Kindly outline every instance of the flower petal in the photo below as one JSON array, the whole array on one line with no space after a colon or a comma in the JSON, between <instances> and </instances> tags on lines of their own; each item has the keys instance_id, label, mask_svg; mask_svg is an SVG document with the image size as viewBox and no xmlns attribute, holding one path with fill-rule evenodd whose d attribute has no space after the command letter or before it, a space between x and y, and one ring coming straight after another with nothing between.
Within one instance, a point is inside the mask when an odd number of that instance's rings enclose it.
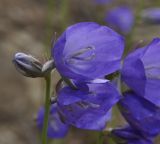
<instances>
[{"instance_id":1,"label":"flower petal","mask_svg":"<svg viewBox=\"0 0 160 144\"><path fill-rule=\"evenodd\" d=\"M61 90L58 95L58 107L61 115L65 118L66 122L67 123L72 125L78 128L94 130L101 130L105 127L106 123L110 118L111 113L110 111L113 105L117 103L119 101L120 97L120 96L116 89L111 84L107 83L105 84L89 84L89 91L87 92L83 92L80 90L73 90L69 87L66 87ZM67 104L65 101L68 97Z\"/></svg>"},{"instance_id":2,"label":"flower petal","mask_svg":"<svg viewBox=\"0 0 160 144\"><path fill-rule=\"evenodd\" d=\"M62 35L57 41L52 51L52 54L55 61L56 67L61 74L66 77L73 79L80 79L78 80L86 79L90 79L101 78L108 74L112 73L119 69L120 69L120 60L123 52L124 46L124 41L123 37L118 34L111 29L105 26L101 26L93 22L83 22L71 26L67 28L65 32Z\"/></svg>"},{"instance_id":3,"label":"flower petal","mask_svg":"<svg viewBox=\"0 0 160 144\"><path fill-rule=\"evenodd\" d=\"M65 124L61 121L59 116L57 112L57 105L55 104L54 103L51 107L49 119L48 129L48 133L47 134L49 138L60 138L64 137L67 133L69 128L67 124ZM41 131L43 127L44 115L44 111L45 113L44 107L41 107L38 113L37 122L38 127Z\"/></svg>"}]
</instances>

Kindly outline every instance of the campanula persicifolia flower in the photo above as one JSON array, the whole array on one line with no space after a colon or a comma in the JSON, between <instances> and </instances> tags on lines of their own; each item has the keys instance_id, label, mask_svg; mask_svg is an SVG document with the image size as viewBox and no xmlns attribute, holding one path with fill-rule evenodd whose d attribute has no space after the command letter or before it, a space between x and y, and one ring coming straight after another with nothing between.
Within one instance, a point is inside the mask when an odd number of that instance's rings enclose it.
<instances>
[{"instance_id":1,"label":"campanula persicifolia flower","mask_svg":"<svg viewBox=\"0 0 160 144\"><path fill-rule=\"evenodd\" d=\"M142 135L147 138L148 137L154 137L160 133L160 108L155 105L146 99L140 96L139 96L133 92L127 92L124 94L124 98L120 100L119 104L120 110L122 114L129 124Z\"/></svg>"},{"instance_id":2,"label":"campanula persicifolia flower","mask_svg":"<svg viewBox=\"0 0 160 144\"><path fill-rule=\"evenodd\" d=\"M65 32L59 37L52 50L52 55L54 59L56 67L60 74L65 77L72 79L81 80L91 80L96 78L100 78L106 75L114 72L120 69L120 62L124 47L124 42L123 37L118 34L111 29L105 26L101 26L96 23L92 22L83 22L71 26L67 28Z\"/></svg>"},{"instance_id":3,"label":"campanula persicifolia flower","mask_svg":"<svg viewBox=\"0 0 160 144\"><path fill-rule=\"evenodd\" d=\"M139 133L139 132L135 130L130 126L125 126L125 127L113 129L111 132L111 137L113 137L113 140L118 143L121 144L153 144L152 139L153 138L149 137L146 138Z\"/></svg>"},{"instance_id":4,"label":"campanula persicifolia flower","mask_svg":"<svg viewBox=\"0 0 160 144\"><path fill-rule=\"evenodd\" d=\"M52 104L50 110L49 121L48 126L48 130L47 134L49 138L61 138L65 136L67 134L69 127L67 124L63 123L60 117L59 116L57 109L57 104ZM45 110L44 107L41 107L38 113L37 120L37 125L40 130L42 130L43 127L44 115Z\"/></svg>"},{"instance_id":5,"label":"campanula persicifolia flower","mask_svg":"<svg viewBox=\"0 0 160 144\"><path fill-rule=\"evenodd\" d=\"M157 7L153 8L148 8L142 11L141 16L144 21L150 23L160 24L160 6L159 8Z\"/></svg>"},{"instance_id":6,"label":"campanula persicifolia flower","mask_svg":"<svg viewBox=\"0 0 160 144\"><path fill-rule=\"evenodd\" d=\"M159 38L155 38L150 44L142 48L138 49L130 54L125 58L124 63L122 70L122 80L132 89L139 95L146 98L147 99L158 106L160 106L160 55L159 57L160 51L160 40Z\"/></svg>"},{"instance_id":7,"label":"campanula persicifolia flower","mask_svg":"<svg viewBox=\"0 0 160 144\"><path fill-rule=\"evenodd\" d=\"M64 117L65 121L69 124L82 129L97 130L101 130L105 128L106 124L106 122L110 119L111 115L111 108L119 101L120 97L119 93L113 85L109 83L105 83L97 84L93 83L91 84L87 84L88 88L88 91L87 89L81 90L71 89L71 88L67 86L60 90L57 97L58 109L61 116Z\"/></svg>"},{"instance_id":8,"label":"campanula persicifolia flower","mask_svg":"<svg viewBox=\"0 0 160 144\"><path fill-rule=\"evenodd\" d=\"M109 26L115 29L124 34L128 34L131 31L134 24L134 16L133 12L129 7L125 6L122 6L114 8L107 12L105 19L105 20Z\"/></svg>"}]
</instances>

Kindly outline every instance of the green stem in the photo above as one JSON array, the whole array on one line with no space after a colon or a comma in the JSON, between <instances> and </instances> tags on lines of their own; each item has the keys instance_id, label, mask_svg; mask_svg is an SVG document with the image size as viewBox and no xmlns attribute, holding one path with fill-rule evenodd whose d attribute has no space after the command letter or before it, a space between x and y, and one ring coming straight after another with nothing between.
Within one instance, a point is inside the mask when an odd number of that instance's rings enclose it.
<instances>
[{"instance_id":1,"label":"green stem","mask_svg":"<svg viewBox=\"0 0 160 144\"><path fill-rule=\"evenodd\" d=\"M133 44L133 36L135 35L134 32L135 34L135 29L138 27L141 22L141 18L140 14L144 7L145 2L143 1L145 0L141 0L140 2L139 0L137 11L136 9L135 18L135 23L133 27L131 32L126 36L126 48L125 48L123 57L127 57L126 56L131 49Z\"/></svg>"},{"instance_id":2,"label":"green stem","mask_svg":"<svg viewBox=\"0 0 160 144\"><path fill-rule=\"evenodd\" d=\"M47 48L50 47L51 41L53 34L53 27L54 13L55 4L54 0L48 0L47 3L47 8L46 23L46 27L45 25L46 30L46 34L45 45L45 51L47 55L47 58L51 57L50 56L50 49Z\"/></svg>"},{"instance_id":3,"label":"green stem","mask_svg":"<svg viewBox=\"0 0 160 144\"><path fill-rule=\"evenodd\" d=\"M68 12L69 8L69 0L61 0L61 14L62 20L61 29L63 32L66 28L68 24L69 20L69 10Z\"/></svg>"},{"instance_id":4,"label":"green stem","mask_svg":"<svg viewBox=\"0 0 160 144\"><path fill-rule=\"evenodd\" d=\"M42 144L47 144L47 134L48 124L50 109L50 94L51 80L51 75L50 74L45 78L46 82L46 90L45 105L45 112L43 125L42 136Z\"/></svg>"},{"instance_id":5,"label":"green stem","mask_svg":"<svg viewBox=\"0 0 160 144\"><path fill-rule=\"evenodd\" d=\"M103 137L103 132L99 132L97 144L103 144L104 140Z\"/></svg>"}]
</instances>

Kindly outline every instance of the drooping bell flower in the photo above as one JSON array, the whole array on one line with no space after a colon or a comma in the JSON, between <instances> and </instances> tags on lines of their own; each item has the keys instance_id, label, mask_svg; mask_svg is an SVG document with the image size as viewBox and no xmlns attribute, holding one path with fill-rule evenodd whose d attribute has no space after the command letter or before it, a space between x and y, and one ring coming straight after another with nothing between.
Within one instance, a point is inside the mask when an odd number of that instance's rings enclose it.
<instances>
[{"instance_id":1,"label":"drooping bell flower","mask_svg":"<svg viewBox=\"0 0 160 144\"><path fill-rule=\"evenodd\" d=\"M114 8L107 12L105 19L105 20L110 27L113 28L118 31L124 34L128 34L132 29L134 24L134 16L133 12L129 7L125 6L122 6Z\"/></svg>"},{"instance_id":2,"label":"drooping bell flower","mask_svg":"<svg viewBox=\"0 0 160 144\"><path fill-rule=\"evenodd\" d=\"M50 110L49 121L48 125L48 129L47 136L50 138L60 138L64 137L67 133L69 128L69 126L63 122L62 121L58 113L57 108L57 104L52 104ZM37 120L37 124L38 128L42 131L43 126L44 116L45 111L44 107L41 107L38 113Z\"/></svg>"},{"instance_id":3,"label":"drooping bell flower","mask_svg":"<svg viewBox=\"0 0 160 144\"><path fill-rule=\"evenodd\" d=\"M141 14L142 19L146 22L151 23L160 24L160 7L156 7L154 8L148 8L142 11Z\"/></svg>"},{"instance_id":4,"label":"drooping bell flower","mask_svg":"<svg viewBox=\"0 0 160 144\"><path fill-rule=\"evenodd\" d=\"M125 58L122 70L122 80L133 90L139 95L145 98L158 106L160 106L160 40L159 38L155 38L151 43L143 48L138 49L130 54Z\"/></svg>"},{"instance_id":5,"label":"drooping bell flower","mask_svg":"<svg viewBox=\"0 0 160 144\"><path fill-rule=\"evenodd\" d=\"M130 126L125 126L125 127L113 129L111 132L111 137L113 137L113 140L118 143L125 144L153 144L153 141L151 137L147 137L147 138L143 136L137 131Z\"/></svg>"},{"instance_id":6,"label":"drooping bell flower","mask_svg":"<svg viewBox=\"0 0 160 144\"><path fill-rule=\"evenodd\" d=\"M52 55L54 59L56 67L60 74L64 77L71 78L69 79L84 80L91 80L97 78L101 78L108 74L112 73L120 69L120 62L124 47L124 40L122 36L121 36L111 29L105 26L101 26L96 23L92 22L81 22L83 23L78 23L71 26L66 29L64 33L60 36L53 47L52 51Z\"/></svg>"},{"instance_id":7,"label":"drooping bell flower","mask_svg":"<svg viewBox=\"0 0 160 144\"><path fill-rule=\"evenodd\" d=\"M127 92L124 94L124 98L120 100L119 104L120 110L122 114L128 123L136 130L142 135L147 138L149 137L153 137L157 136L160 132L160 108L156 106L152 103L144 98L140 96L139 96L133 92Z\"/></svg>"},{"instance_id":8,"label":"drooping bell flower","mask_svg":"<svg viewBox=\"0 0 160 144\"><path fill-rule=\"evenodd\" d=\"M60 90L58 94L57 100L59 113L63 118L65 122L78 128L92 130L102 130L106 127L106 123L111 117L111 108L119 101L120 97L119 93L113 85L109 83L102 83L98 84L92 83L91 84L87 84L88 88L88 91L87 89L79 90L75 89L75 90L70 87L67 86Z\"/></svg>"}]
</instances>

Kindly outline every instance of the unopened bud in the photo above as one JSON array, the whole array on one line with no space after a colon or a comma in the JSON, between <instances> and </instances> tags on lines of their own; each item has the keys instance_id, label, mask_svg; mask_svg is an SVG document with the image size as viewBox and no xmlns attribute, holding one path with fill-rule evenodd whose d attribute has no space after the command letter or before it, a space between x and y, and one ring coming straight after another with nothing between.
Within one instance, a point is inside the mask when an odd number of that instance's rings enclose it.
<instances>
[{"instance_id":1,"label":"unopened bud","mask_svg":"<svg viewBox=\"0 0 160 144\"><path fill-rule=\"evenodd\" d=\"M21 74L25 76L34 78L38 77L42 77L43 76L42 69L42 64L35 58L33 56L22 53L19 53L15 54L15 56L13 60L14 65L15 63L16 68Z\"/></svg>"}]
</instances>

